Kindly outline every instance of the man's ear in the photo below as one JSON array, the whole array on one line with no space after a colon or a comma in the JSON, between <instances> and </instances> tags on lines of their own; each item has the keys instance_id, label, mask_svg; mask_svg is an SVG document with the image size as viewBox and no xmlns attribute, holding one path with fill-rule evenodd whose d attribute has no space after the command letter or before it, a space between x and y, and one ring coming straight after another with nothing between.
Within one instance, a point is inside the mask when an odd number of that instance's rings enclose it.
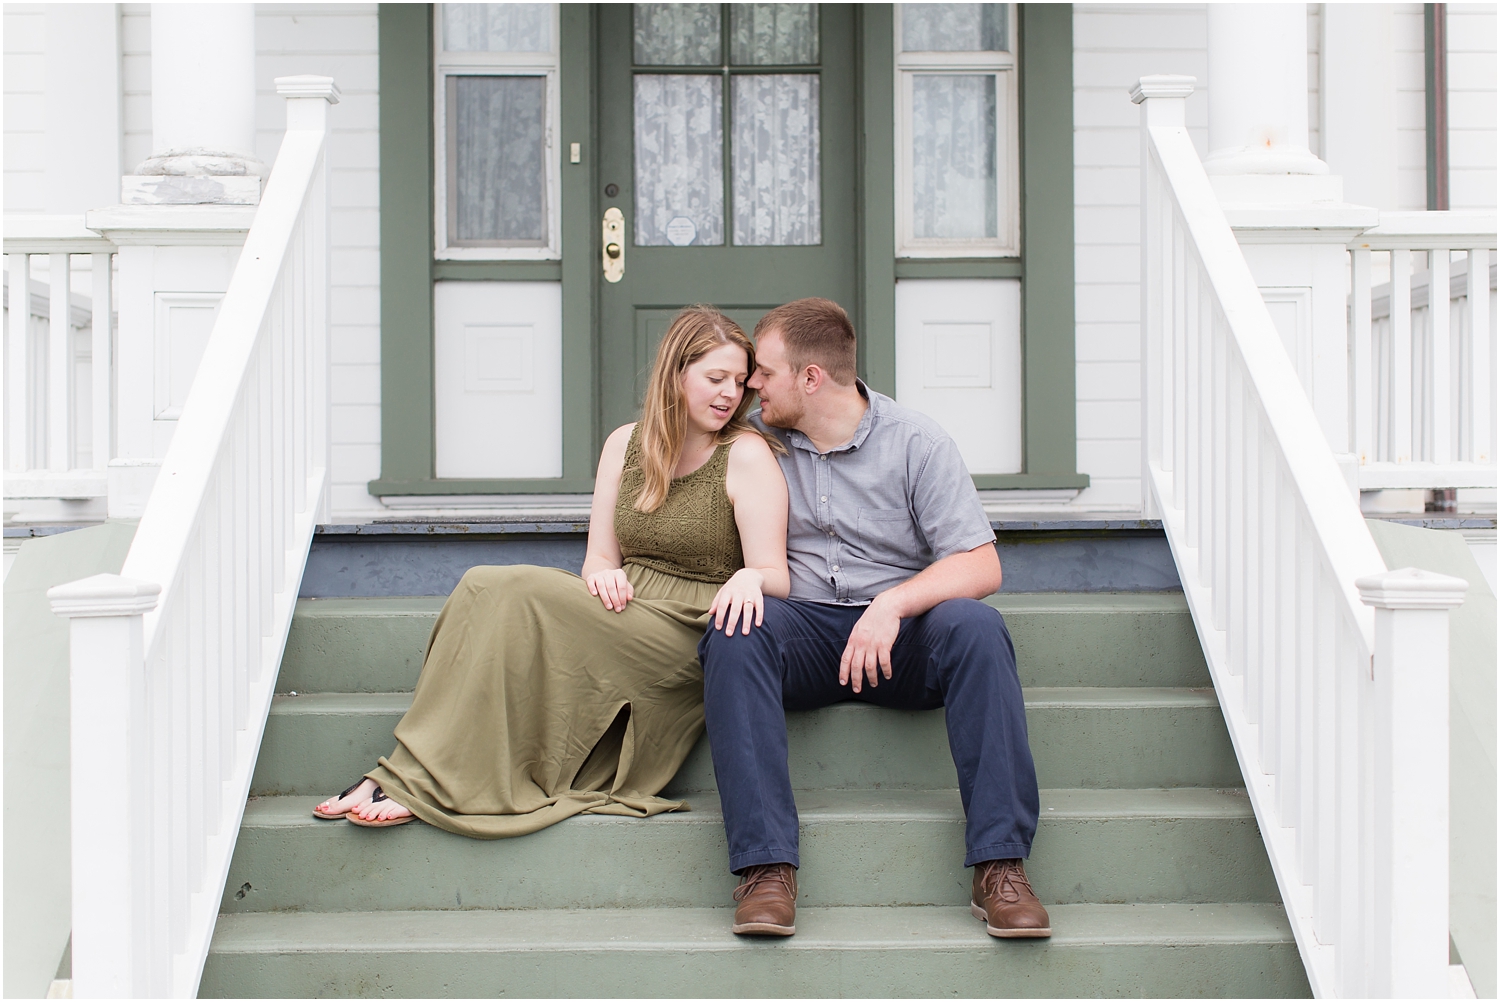
<instances>
[{"instance_id":1,"label":"man's ear","mask_svg":"<svg viewBox=\"0 0 1500 1002\"><path fill-rule=\"evenodd\" d=\"M801 382L806 393L811 394L816 393L827 380L827 373L814 363L805 367L802 373Z\"/></svg>"}]
</instances>

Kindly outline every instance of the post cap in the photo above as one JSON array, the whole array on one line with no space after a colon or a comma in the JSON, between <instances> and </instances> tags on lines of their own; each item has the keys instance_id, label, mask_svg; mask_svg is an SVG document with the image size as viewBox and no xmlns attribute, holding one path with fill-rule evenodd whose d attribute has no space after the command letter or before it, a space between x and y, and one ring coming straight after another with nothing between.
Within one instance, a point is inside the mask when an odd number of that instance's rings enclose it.
<instances>
[{"instance_id":1,"label":"post cap","mask_svg":"<svg viewBox=\"0 0 1500 1002\"><path fill-rule=\"evenodd\" d=\"M332 77L317 75L293 75L274 78L278 95L288 98L324 98L330 105L339 103L341 91Z\"/></svg>"},{"instance_id":2,"label":"post cap","mask_svg":"<svg viewBox=\"0 0 1500 1002\"><path fill-rule=\"evenodd\" d=\"M1149 98L1186 98L1195 91L1196 78L1188 75L1161 74L1141 77L1131 89L1130 94L1133 103L1138 104Z\"/></svg>"},{"instance_id":3,"label":"post cap","mask_svg":"<svg viewBox=\"0 0 1500 1002\"><path fill-rule=\"evenodd\" d=\"M1355 583L1363 603L1376 608L1424 610L1453 608L1462 604L1469 584L1463 579L1411 567L1358 578Z\"/></svg>"},{"instance_id":4,"label":"post cap","mask_svg":"<svg viewBox=\"0 0 1500 1002\"><path fill-rule=\"evenodd\" d=\"M157 583L127 578L112 574L99 574L87 578L53 587L47 593L54 614L65 618L86 617L126 617L144 614L155 609L162 587Z\"/></svg>"}]
</instances>

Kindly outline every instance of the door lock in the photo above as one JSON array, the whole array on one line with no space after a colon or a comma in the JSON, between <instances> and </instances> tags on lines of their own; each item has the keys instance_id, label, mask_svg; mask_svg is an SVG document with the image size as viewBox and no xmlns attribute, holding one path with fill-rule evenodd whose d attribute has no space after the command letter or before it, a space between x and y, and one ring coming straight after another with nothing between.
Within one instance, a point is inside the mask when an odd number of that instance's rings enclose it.
<instances>
[{"instance_id":1,"label":"door lock","mask_svg":"<svg viewBox=\"0 0 1500 1002\"><path fill-rule=\"evenodd\" d=\"M610 207L605 211L602 226L603 255L602 260L604 277L607 282L617 283L623 278L624 262L623 216L619 207Z\"/></svg>"}]
</instances>

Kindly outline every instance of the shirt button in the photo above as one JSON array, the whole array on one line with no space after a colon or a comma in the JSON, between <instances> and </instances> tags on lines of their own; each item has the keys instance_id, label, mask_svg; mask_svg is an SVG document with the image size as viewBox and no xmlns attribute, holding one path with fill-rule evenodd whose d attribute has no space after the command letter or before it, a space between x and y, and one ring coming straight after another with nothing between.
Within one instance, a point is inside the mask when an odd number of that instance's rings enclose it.
<instances>
[{"instance_id":1,"label":"shirt button","mask_svg":"<svg viewBox=\"0 0 1500 1002\"><path fill-rule=\"evenodd\" d=\"M836 532L832 530L831 530L827 533L830 538L831 538L836 536Z\"/></svg>"},{"instance_id":2,"label":"shirt button","mask_svg":"<svg viewBox=\"0 0 1500 1002\"><path fill-rule=\"evenodd\" d=\"M825 496L821 496L820 498L820 502L826 503L827 501L827 497Z\"/></svg>"},{"instance_id":3,"label":"shirt button","mask_svg":"<svg viewBox=\"0 0 1500 1002\"><path fill-rule=\"evenodd\" d=\"M831 569L836 573L840 572L840 567L836 565Z\"/></svg>"}]
</instances>

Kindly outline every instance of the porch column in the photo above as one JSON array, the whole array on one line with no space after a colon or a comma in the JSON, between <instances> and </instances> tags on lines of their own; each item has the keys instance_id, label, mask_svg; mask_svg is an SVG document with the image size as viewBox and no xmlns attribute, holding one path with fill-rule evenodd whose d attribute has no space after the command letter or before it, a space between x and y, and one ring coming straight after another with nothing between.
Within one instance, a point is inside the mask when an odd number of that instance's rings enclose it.
<instances>
[{"instance_id":1,"label":"porch column","mask_svg":"<svg viewBox=\"0 0 1500 1002\"><path fill-rule=\"evenodd\" d=\"M257 204L267 165L255 156L255 5L246 3L204 4L157 3L151 9L153 152L123 184L122 200L127 204Z\"/></svg>"},{"instance_id":2,"label":"porch column","mask_svg":"<svg viewBox=\"0 0 1500 1002\"><path fill-rule=\"evenodd\" d=\"M1209 4L1208 13L1209 154L1204 163L1208 174L1326 174L1329 167L1309 151L1306 4Z\"/></svg>"},{"instance_id":3,"label":"porch column","mask_svg":"<svg viewBox=\"0 0 1500 1002\"><path fill-rule=\"evenodd\" d=\"M1203 163L1331 448L1339 460L1354 491L1357 469L1350 438L1345 276L1348 241L1379 221L1378 210L1344 202L1343 183L1308 147L1307 7L1302 4L1210 4L1208 9L1209 153Z\"/></svg>"}]
</instances>

